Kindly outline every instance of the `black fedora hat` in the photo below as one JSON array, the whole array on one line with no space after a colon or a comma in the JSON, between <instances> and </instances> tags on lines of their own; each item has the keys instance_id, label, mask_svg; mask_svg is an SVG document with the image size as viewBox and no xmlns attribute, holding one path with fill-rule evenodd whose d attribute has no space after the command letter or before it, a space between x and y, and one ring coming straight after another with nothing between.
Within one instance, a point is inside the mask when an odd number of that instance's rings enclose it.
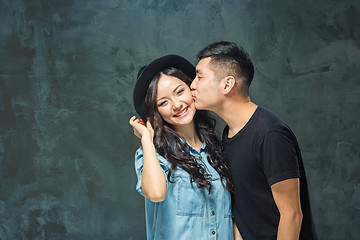
<instances>
[{"instance_id":1,"label":"black fedora hat","mask_svg":"<svg viewBox=\"0 0 360 240\"><path fill-rule=\"evenodd\" d=\"M173 55L167 55L154 60L147 65L142 67L139 71L137 75L137 81L133 93L133 100L134 106L136 111L143 120L146 121L145 111L144 106L144 102L146 95L148 87L150 83L156 74L165 69L169 67L172 67L182 71L185 74L192 79L196 78L195 77L195 67L188 61L184 58L180 56L171 54Z\"/></svg>"}]
</instances>

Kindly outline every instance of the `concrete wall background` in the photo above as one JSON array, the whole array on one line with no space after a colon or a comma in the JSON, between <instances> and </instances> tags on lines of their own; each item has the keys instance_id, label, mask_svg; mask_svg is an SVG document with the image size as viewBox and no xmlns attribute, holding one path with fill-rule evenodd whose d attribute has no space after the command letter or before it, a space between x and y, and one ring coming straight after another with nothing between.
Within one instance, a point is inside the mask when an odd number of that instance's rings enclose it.
<instances>
[{"instance_id":1,"label":"concrete wall background","mask_svg":"<svg viewBox=\"0 0 360 240\"><path fill-rule=\"evenodd\" d=\"M133 155L140 143L127 123L134 112L132 105L132 90L138 69L152 59L171 53L180 54L196 64L195 54L206 45L219 40L235 41L249 51L256 66L255 78L251 90L252 100L278 113L296 133L302 150L309 183L314 218L320 239L356 239L360 234L360 161L359 113L360 93L359 83L360 67L360 1L345 0L340 2L328 0L313 1L223 0L176 1L154 0L33 0L0 0L0 239L145 239L145 229L143 199L135 190L136 179L133 164ZM219 129L224 125L220 120Z\"/></svg>"}]
</instances>

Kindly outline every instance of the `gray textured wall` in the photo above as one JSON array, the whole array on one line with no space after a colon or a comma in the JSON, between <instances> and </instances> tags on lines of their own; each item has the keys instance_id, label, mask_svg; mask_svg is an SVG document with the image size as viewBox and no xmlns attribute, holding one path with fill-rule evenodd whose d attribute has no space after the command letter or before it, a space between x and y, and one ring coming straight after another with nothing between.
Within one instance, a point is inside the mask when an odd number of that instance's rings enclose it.
<instances>
[{"instance_id":1,"label":"gray textured wall","mask_svg":"<svg viewBox=\"0 0 360 240\"><path fill-rule=\"evenodd\" d=\"M189 1L143 0L0 0L0 239L145 239L145 229L143 199L135 190L136 179L133 164L133 154L139 144L127 122L134 112L131 99L134 81L138 68L154 58L171 53L183 55L195 64L197 52L206 45L218 40L231 40L243 45L250 53L257 68L251 94L254 101L273 110L283 117L296 133L303 152L309 183L314 217L320 239L356 239L360 234L360 149L359 127L360 95L359 81L360 69L360 1L264 0L207 0Z\"/></svg>"}]
</instances>

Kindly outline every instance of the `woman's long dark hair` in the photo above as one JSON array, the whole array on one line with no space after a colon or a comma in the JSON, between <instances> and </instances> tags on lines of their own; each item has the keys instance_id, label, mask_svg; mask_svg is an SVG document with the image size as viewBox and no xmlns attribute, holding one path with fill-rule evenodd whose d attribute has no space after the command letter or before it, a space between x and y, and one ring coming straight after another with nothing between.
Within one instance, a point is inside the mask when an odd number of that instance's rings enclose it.
<instances>
[{"instance_id":1,"label":"woman's long dark hair","mask_svg":"<svg viewBox=\"0 0 360 240\"><path fill-rule=\"evenodd\" d=\"M154 144L157 152L171 163L171 166L167 174L168 181L173 182L171 176L172 171L179 167L188 172L191 178L191 182L196 182L200 188L208 188L210 193L212 188L211 181L211 177L206 171L204 165L198 162L194 156L190 154L188 145L184 144L180 139L179 136L172 126L163 120L156 107L157 87L159 79L163 74L175 77L183 81L189 86L191 83L191 79L181 71L175 68L170 67L158 73L151 82L148 88L145 100L146 113L145 113L154 129ZM224 160L222 153L222 144L215 132L215 127L216 121L207 111L197 110L194 117L195 128L201 141L206 143L207 158L209 163L219 174L223 183L229 191L232 187L228 175L228 168Z\"/></svg>"}]
</instances>

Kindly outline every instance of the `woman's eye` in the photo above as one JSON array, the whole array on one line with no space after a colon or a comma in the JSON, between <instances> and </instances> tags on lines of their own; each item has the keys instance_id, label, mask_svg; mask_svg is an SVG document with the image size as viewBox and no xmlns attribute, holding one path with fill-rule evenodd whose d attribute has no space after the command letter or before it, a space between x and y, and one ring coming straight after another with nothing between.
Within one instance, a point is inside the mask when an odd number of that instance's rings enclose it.
<instances>
[{"instance_id":1,"label":"woman's eye","mask_svg":"<svg viewBox=\"0 0 360 240\"><path fill-rule=\"evenodd\" d=\"M164 106L165 106L167 102L165 101L163 101L158 104L159 107Z\"/></svg>"},{"instance_id":2,"label":"woman's eye","mask_svg":"<svg viewBox=\"0 0 360 240\"><path fill-rule=\"evenodd\" d=\"M180 90L177 92L178 95L184 92L184 89Z\"/></svg>"}]
</instances>

